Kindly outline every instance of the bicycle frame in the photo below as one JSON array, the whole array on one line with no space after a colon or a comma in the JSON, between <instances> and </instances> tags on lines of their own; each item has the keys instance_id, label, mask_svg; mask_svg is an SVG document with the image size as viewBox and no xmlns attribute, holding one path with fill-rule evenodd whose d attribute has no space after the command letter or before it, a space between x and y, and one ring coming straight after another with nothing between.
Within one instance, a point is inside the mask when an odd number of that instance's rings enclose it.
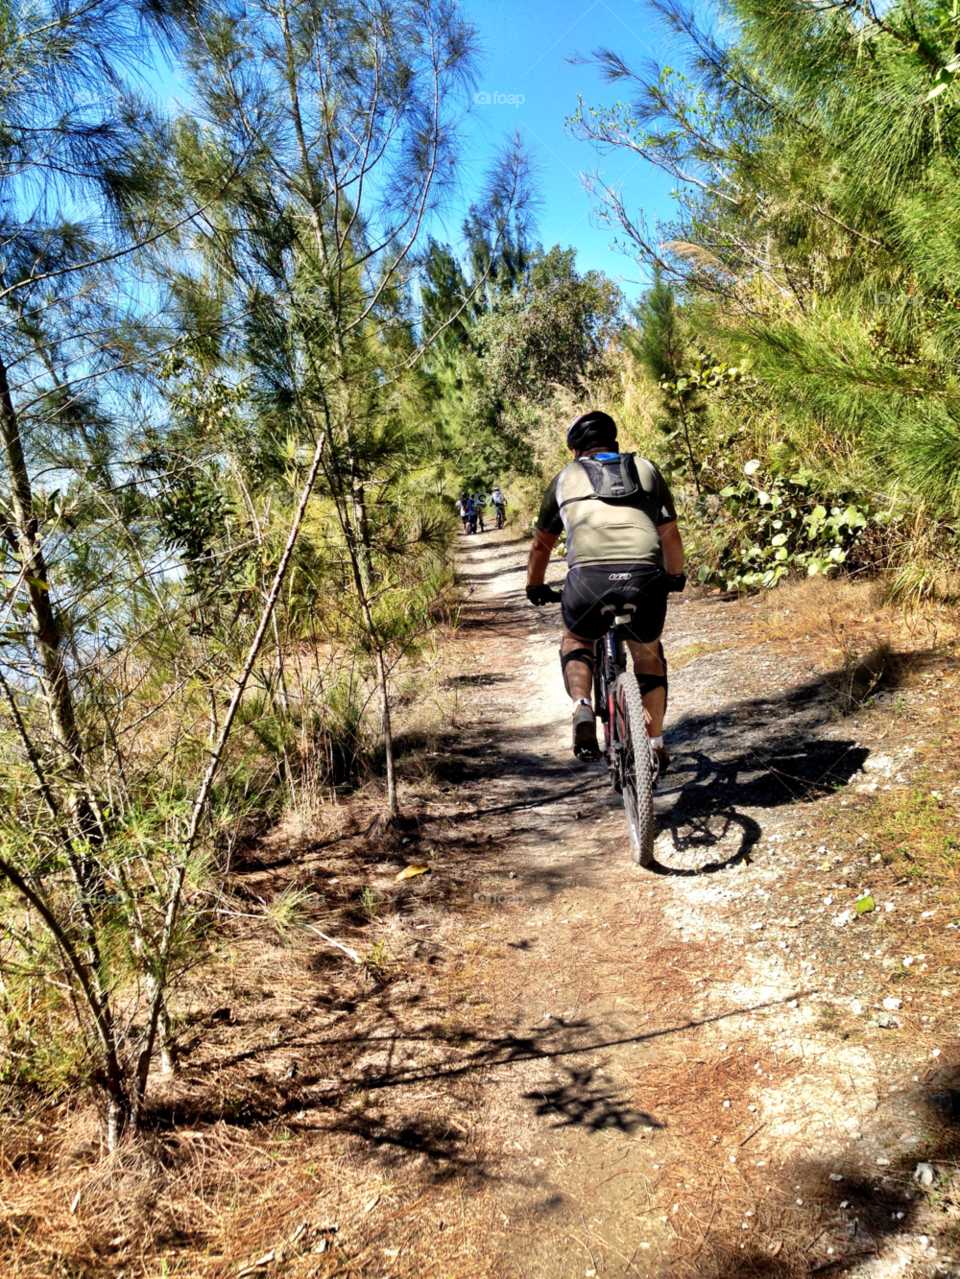
<instances>
[{"instance_id":1,"label":"bicycle frame","mask_svg":"<svg viewBox=\"0 0 960 1279\"><path fill-rule=\"evenodd\" d=\"M612 787L618 792L622 791L620 757L623 746L622 734L619 730L619 719L615 702L615 688L617 677L626 670L629 659L624 626L629 620L634 606L627 606L628 611L613 617L611 626L605 633L598 646L597 660L595 670L595 710L604 727L606 759Z\"/></svg>"},{"instance_id":2,"label":"bicycle frame","mask_svg":"<svg viewBox=\"0 0 960 1279\"><path fill-rule=\"evenodd\" d=\"M623 799L633 859L642 868L653 864L655 820L653 796L659 777L659 757L650 740L641 682L632 668L632 658L628 646L627 629L633 620L636 605L616 597L613 602L602 606L602 614L609 619L595 656L594 673L594 710L604 727L604 753L612 787ZM560 599L559 594L551 586L549 598Z\"/></svg>"}]
</instances>

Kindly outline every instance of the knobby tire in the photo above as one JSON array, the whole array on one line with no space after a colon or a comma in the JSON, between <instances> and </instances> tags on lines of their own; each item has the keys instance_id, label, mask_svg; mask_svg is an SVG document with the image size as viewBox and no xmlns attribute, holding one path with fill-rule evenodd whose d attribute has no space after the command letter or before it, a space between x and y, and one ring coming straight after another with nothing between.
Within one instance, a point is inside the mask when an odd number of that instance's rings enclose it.
<instances>
[{"instance_id":1,"label":"knobby tire","mask_svg":"<svg viewBox=\"0 0 960 1279\"><path fill-rule=\"evenodd\" d=\"M647 734L640 688L635 674L628 670L617 678L615 702L622 717L623 752L621 759L622 794L634 861L642 867L648 867L653 861L654 845L653 781L649 740Z\"/></svg>"}]
</instances>

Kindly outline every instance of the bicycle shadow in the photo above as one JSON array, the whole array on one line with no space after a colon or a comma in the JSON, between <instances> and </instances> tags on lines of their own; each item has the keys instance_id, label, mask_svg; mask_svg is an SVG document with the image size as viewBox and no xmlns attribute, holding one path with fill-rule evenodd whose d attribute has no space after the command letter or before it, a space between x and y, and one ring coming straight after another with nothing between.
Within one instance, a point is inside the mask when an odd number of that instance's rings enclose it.
<instances>
[{"instance_id":1,"label":"bicycle shadow","mask_svg":"<svg viewBox=\"0 0 960 1279\"><path fill-rule=\"evenodd\" d=\"M738 704L735 718L691 714L677 721L670 735L679 745L666 786L658 792L656 861L650 868L653 873L681 876L715 873L746 860L764 833L755 813L797 804L812 803L848 785L871 753L854 739L821 735L825 724L835 720L835 710L823 694L822 681L794 686L784 698L756 699Z\"/></svg>"},{"instance_id":2,"label":"bicycle shadow","mask_svg":"<svg viewBox=\"0 0 960 1279\"><path fill-rule=\"evenodd\" d=\"M678 824L668 828L673 854L687 861L694 861L704 853L727 849L731 829L738 826L741 832L736 850L720 859L715 858L699 864L673 864L654 860L647 868L651 873L675 877L691 877L719 872L733 867L746 860L762 836L761 826L755 820L733 810L723 811L714 810L709 814L712 823L703 818L693 820L684 829Z\"/></svg>"}]
</instances>

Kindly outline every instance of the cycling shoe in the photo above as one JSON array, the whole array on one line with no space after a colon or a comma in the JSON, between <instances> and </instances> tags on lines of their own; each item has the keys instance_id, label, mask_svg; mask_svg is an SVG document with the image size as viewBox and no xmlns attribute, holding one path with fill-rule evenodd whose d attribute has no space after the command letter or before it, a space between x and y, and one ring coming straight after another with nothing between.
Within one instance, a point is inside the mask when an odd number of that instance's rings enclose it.
<instances>
[{"instance_id":1,"label":"cycling shoe","mask_svg":"<svg viewBox=\"0 0 960 1279\"><path fill-rule=\"evenodd\" d=\"M593 761L598 759L600 755L596 725L596 718L591 707L581 703L577 708L573 718L573 752L577 758L583 761Z\"/></svg>"},{"instance_id":2,"label":"cycling shoe","mask_svg":"<svg viewBox=\"0 0 960 1279\"><path fill-rule=\"evenodd\" d=\"M657 763L657 775L662 776L667 772L670 762L670 755L663 746L654 746L653 750Z\"/></svg>"}]
</instances>

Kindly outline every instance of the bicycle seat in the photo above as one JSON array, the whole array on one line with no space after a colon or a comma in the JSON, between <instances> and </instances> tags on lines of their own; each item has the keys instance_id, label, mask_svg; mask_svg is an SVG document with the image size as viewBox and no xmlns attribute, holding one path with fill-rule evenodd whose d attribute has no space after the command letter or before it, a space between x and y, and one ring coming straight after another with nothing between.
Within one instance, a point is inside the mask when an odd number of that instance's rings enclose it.
<instances>
[{"instance_id":1,"label":"bicycle seat","mask_svg":"<svg viewBox=\"0 0 960 1279\"><path fill-rule=\"evenodd\" d=\"M636 611L636 604L623 602L622 598L611 603L606 604L601 607L601 614L608 614L612 613L618 616L624 616L628 618Z\"/></svg>"}]
</instances>

